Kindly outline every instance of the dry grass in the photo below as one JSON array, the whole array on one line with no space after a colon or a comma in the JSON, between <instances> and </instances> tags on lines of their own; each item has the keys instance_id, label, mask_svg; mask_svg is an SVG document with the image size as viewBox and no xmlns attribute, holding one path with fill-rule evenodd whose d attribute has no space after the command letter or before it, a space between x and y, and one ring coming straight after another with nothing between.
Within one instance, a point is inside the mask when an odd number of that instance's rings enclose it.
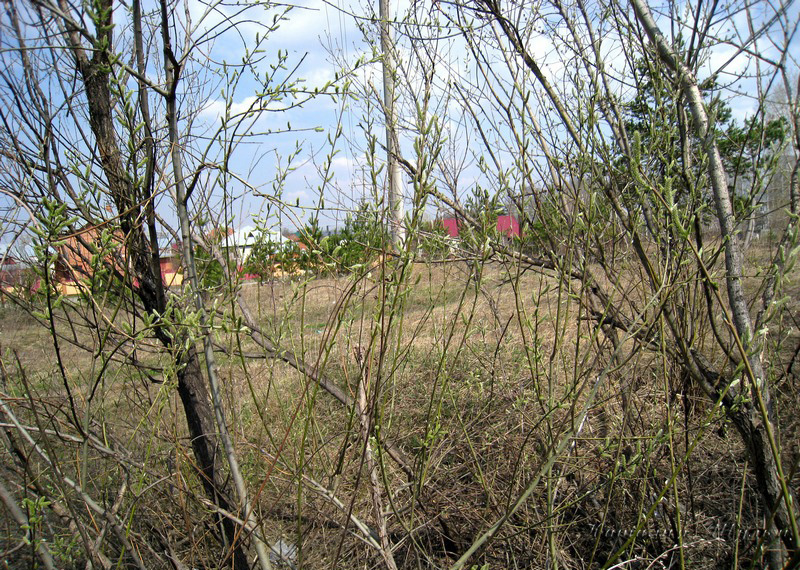
<instances>
[{"instance_id":1,"label":"dry grass","mask_svg":"<svg viewBox=\"0 0 800 570\"><path fill-rule=\"evenodd\" d=\"M543 476L527 501L507 522L492 542L473 560L497 568L561 566L575 568L598 566L625 543L629 531L641 523L643 532L622 552L622 559L675 561L679 519L687 567L711 567L732 555L733 536L720 529L737 521L742 528L759 527L761 514L739 441L718 412L685 382L675 364L626 340L621 361L593 320L582 318L578 292L552 278L499 263L485 265L479 287L470 277L475 270L462 263L414 265L398 290L389 280L392 270L376 267L370 275L329 277L245 285L242 294L268 335L355 398L359 381L368 381L380 439L401 449L415 475L411 478L384 453L378 455L390 540L401 568L446 568L490 525L497 521L537 475ZM220 370L231 431L268 539L286 537L302 545L300 564L307 568L372 567L381 563L377 551L357 538L349 515L376 526L356 411L341 405L300 372L281 361L266 358L248 337L219 331ZM152 525L174 539L186 564L199 564L210 555L209 515L200 497L173 382L150 383L120 364L110 367L101 398L90 407L94 424L131 454L133 468L119 469L115 459L96 456L88 486L102 495L124 476L134 478L137 497L125 512L141 534ZM64 397L63 383L53 377L52 341L41 326L21 311L5 308L0 323L5 366L12 365L8 351L15 351L28 374L40 379L36 399ZM776 368L786 366L797 344L796 299L789 300L781 334L790 342L775 344ZM79 383L94 360L76 348L67 346L70 379L75 379L81 407L86 405L88 387ZM779 410L796 409L795 368L777 386ZM541 470L556 445L578 425L584 404L589 407L581 432L549 468ZM794 414L786 413L782 435L788 449L798 429ZM70 447L62 458L64 468L81 473L81 455ZM754 557L753 540L741 538L739 555L743 563ZM631 287L622 287L629 301L641 293L631 273ZM686 446L698 437L702 440L685 463ZM597 377L602 378L596 399L587 400ZM677 464L675 486L662 487ZM166 500L177 507L169 512L158 507ZM236 311L232 304L219 304L220 311ZM785 291L791 295L798 285L792 282Z\"/></svg>"}]
</instances>

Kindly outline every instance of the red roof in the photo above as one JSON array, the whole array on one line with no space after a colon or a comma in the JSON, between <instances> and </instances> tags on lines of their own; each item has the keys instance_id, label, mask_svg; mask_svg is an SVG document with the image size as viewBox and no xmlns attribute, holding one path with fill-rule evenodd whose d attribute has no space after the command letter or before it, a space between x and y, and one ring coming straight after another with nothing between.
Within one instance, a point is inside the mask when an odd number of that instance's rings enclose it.
<instances>
[{"instance_id":1,"label":"red roof","mask_svg":"<svg viewBox=\"0 0 800 570\"><path fill-rule=\"evenodd\" d=\"M520 237L520 228L518 220L513 215L502 215L498 217L496 227L498 232L508 237ZM446 218L442 220L442 224L450 237L458 237L461 221L455 218Z\"/></svg>"},{"instance_id":2,"label":"red roof","mask_svg":"<svg viewBox=\"0 0 800 570\"><path fill-rule=\"evenodd\" d=\"M520 230L519 223L515 217L510 215L498 216L497 225L497 231L509 237L520 237Z\"/></svg>"},{"instance_id":3,"label":"red roof","mask_svg":"<svg viewBox=\"0 0 800 570\"><path fill-rule=\"evenodd\" d=\"M457 237L459 232L459 221L454 218L447 218L442 220L442 224L450 237Z\"/></svg>"}]
</instances>

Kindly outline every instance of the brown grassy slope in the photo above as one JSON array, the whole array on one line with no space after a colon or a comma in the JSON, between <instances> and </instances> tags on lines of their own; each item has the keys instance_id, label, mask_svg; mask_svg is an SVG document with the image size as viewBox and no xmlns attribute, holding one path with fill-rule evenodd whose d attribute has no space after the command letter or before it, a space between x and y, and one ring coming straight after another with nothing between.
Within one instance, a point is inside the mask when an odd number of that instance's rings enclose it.
<instances>
[{"instance_id":1,"label":"brown grassy slope","mask_svg":"<svg viewBox=\"0 0 800 570\"><path fill-rule=\"evenodd\" d=\"M595 567L625 542L626 534L653 509L622 559L674 559L678 524L690 567L714 567L718 560L732 557L734 541L718 529L738 521L743 528L761 526L757 495L737 437L699 391L687 385L672 359L623 342L625 358L615 360L608 339L581 310L575 285L499 263L484 266L480 286L470 279L475 269L454 263L416 266L398 291L387 279L391 272L378 267L362 278L339 276L244 286L243 294L270 336L357 399L359 381L367 383L380 440L392 442L403 452L413 472L412 479L370 441L379 465L383 514L399 567L447 567L485 528L497 521L537 474L542 476L529 498L475 561L499 568L542 567L555 556L567 567ZM244 332L236 335L229 326L216 332L229 426L269 539L282 535L301 542L306 567L370 566L381 562L376 550L355 537L348 515L376 529L377 524L357 414L318 389L315 383L285 363L266 358ZM139 484L135 523L159 529L190 564L210 556L207 542L193 530L208 515L198 495L173 384L147 382L128 365L114 365L100 397L90 407L94 423L136 459ZM798 341L796 283L788 284L788 299L768 351L774 373L784 446L791 460L796 432L796 367L785 373ZM0 321L3 349L16 349L27 372L41 380L37 395L64 396L63 383L55 377L47 332L22 314L6 311ZM84 406L93 358L72 348L66 348L80 406ZM93 464L91 488L101 495L114 489L123 471L108 457ZM561 452L551 468L541 471L542 464L577 425L598 376L602 379L578 437ZM65 447L64 468L80 472L81 458ZM742 562L754 557L753 540L741 538L739 546ZM673 469L679 470L674 484L654 503ZM637 294L635 275L631 273L629 299ZM220 311L236 316L230 304L220 303ZM751 259L753 277L764 259ZM699 441L686 462L687 445ZM163 511L164 500L178 508Z\"/></svg>"}]
</instances>

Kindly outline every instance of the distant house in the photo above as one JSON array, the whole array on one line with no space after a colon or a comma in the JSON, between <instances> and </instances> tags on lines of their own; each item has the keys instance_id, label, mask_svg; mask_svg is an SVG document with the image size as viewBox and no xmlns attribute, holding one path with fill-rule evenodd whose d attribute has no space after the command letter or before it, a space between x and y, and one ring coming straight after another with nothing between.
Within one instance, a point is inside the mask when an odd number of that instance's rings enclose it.
<instances>
[{"instance_id":1,"label":"distant house","mask_svg":"<svg viewBox=\"0 0 800 570\"><path fill-rule=\"evenodd\" d=\"M102 229L96 226L87 226L77 232L64 237L58 249L58 257L55 264L54 279L60 292L65 295L80 294L85 282L93 276L93 257L98 250L102 248ZM171 255L162 256L159 265L163 284L168 287L182 285L183 278L180 268L178 250L173 246ZM125 243L121 232L117 230L111 236L112 245L117 246L110 250L103 261L106 265L121 274L126 274L127 259Z\"/></svg>"},{"instance_id":2,"label":"distant house","mask_svg":"<svg viewBox=\"0 0 800 570\"><path fill-rule=\"evenodd\" d=\"M519 222L515 216L511 215L502 215L498 217L496 225L497 231L502 235L508 238L519 238L521 234ZM460 227L463 221L456 218L444 218L441 223L450 237L455 238L459 236Z\"/></svg>"},{"instance_id":3,"label":"distant house","mask_svg":"<svg viewBox=\"0 0 800 570\"><path fill-rule=\"evenodd\" d=\"M287 240L296 244L301 251L308 249L305 243L303 242L299 232L293 232L286 230L282 231L282 236Z\"/></svg>"},{"instance_id":4,"label":"distant house","mask_svg":"<svg viewBox=\"0 0 800 570\"><path fill-rule=\"evenodd\" d=\"M174 243L169 249L169 254L162 253L159 263L162 281L166 287L180 286L183 282L183 276L181 262L180 244Z\"/></svg>"},{"instance_id":5,"label":"distant house","mask_svg":"<svg viewBox=\"0 0 800 570\"><path fill-rule=\"evenodd\" d=\"M286 238L276 231L266 230L250 225L245 225L236 230L229 228L214 228L206 234L206 238L209 242L218 244L221 250L227 253L227 257L236 261L240 265L244 264L252 252L255 246L267 242L271 242L275 244L281 244L285 242Z\"/></svg>"},{"instance_id":6,"label":"distant house","mask_svg":"<svg viewBox=\"0 0 800 570\"><path fill-rule=\"evenodd\" d=\"M274 244L283 244L286 240L279 232L270 230L264 230L251 225L247 225L234 232L229 240L229 247L235 248L237 258L240 264L244 264L252 252L255 246L266 242L270 242Z\"/></svg>"},{"instance_id":7,"label":"distant house","mask_svg":"<svg viewBox=\"0 0 800 570\"><path fill-rule=\"evenodd\" d=\"M446 218L442 220L442 225L444 226L445 230L451 238L457 238L459 233L459 229L460 223L458 219L454 218Z\"/></svg>"},{"instance_id":8,"label":"distant house","mask_svg":"<svg viewBox=\"0 0 800 570\"><path fill-rule=\"evenodd\" d=\"M0 287L3 291L10 292L24 285L31 277L30 267L13 257L9 256L2 256L0 263Z\"/></svg>"},{"instance_id":9,"label":"distant house","mask_svg":"<svg viewBox=\"0 0 800 570\"><path fill-rule=\"evenodd\" d=\"M62 243L58 248L58 256L55 264L54 279L61 294L72 295L80 293L81 289L81 284L91 278L93 273L92 259L96 251L101 248L102 230L96 226L86 226L75 233L63 236ZM109 253L104 262L121 273L125 273L125 250L121 233L118 231L113 234L111 239L118 246L114 253Z\"/></svg>"},{"instance_id":10,"label":"distant house","mask_svg":"<svg viewBox=\"0 0 800 570\"><path fill-rule=\"evenodd\" d=\"M521 235L519 222L516 217L509 215L503 215L498 217L497 224L497 231L508 238L519 238Z\"/></svg>"}]
</instances>

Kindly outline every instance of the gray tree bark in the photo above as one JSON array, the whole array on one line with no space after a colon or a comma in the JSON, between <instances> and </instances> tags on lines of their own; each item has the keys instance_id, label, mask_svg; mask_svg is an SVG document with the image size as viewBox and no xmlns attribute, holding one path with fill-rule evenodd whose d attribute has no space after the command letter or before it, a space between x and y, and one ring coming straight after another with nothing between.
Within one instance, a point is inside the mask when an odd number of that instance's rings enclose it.
<instances>
[{"instance_id":1,"label":"gray tree bark","mask_svg":"<svg viewBox=\"0 0 800 570\"><path fill-rule=\"evenodd\" d=\"M69 49L84 86L90 127L94 136L100 163L106 178L109 192L118 212L121 229L126 238L126 248L138 286L135 291L146 311L156 318L156 336L165 347L170 348L184 337L180 331L174 330L168 335L161 317L166 309L166 297L159 267L154 261L158 256L157 243L148 239L141 222L141 210L132 181L125 169L122 155L115 135L110 78L111 62L110 52L113 40L113 0L101 0L97 6L96 36L92 38L91 58L80 39L86 36L65 16L61 20L69 41ZM231 511L227 491L217 468L215 455L218 446L213 411L210 405L208 392L196 350L191 346L186 350L180 351L176 359L178 370L178 391L183 407L202 484L208 498L222 510ZM241 541L239 527L227 518L218 517L224 541L228 544L233 566L236 570L250 568ZM64 16L72 10L65 0L59 0L59 7Z\"/></svg>"},{"instance_id":2,"label":"gray tree bark","mask_svg":"<svg viewBox=\"0 0 800 570\"><path fill-rule=\"evenodd\" d=\"M730 409L729 413L748 450L760 492L764 500L766 510L772 517L786 549L792 553L796 552L798 545L793 495L786 483L779 460L780 456L772 422L769 390L757 343L754 342L752 324L742 282L742 251L736 231L734 214L727 176L720 154L714 131L710 128L708 116L696 77L682 62L662 35L647 5L641 0L630 0L637 19L654 45L661 60L679 78L681 89L691 112L696 136L702 141L709 159L709 176L716 212L716 216L724 243L725 265L725 278L732 323L739 341L741 354L747 365L744 373L750 383L750 400L736 409ZM778 548L773 548L769 560L771 568L783 568L785 553Z\"/></svg>"}]
</instances>

